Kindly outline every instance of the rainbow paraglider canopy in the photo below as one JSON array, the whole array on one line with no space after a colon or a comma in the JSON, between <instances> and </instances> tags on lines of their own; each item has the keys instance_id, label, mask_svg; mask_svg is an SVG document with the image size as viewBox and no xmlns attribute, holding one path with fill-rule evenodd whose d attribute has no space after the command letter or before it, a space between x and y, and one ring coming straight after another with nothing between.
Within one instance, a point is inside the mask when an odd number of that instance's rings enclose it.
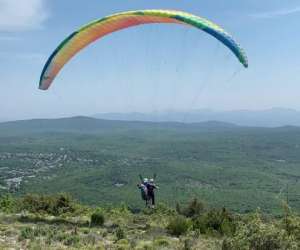
<instances>
[{"instance_id":1,"label":"rainbow paraglider canopy","mask_svg":"<svg viewBox=\"0 0 300 250\"><path fill-rule=\"evenodd\" d=\"M82 49L90 44L106 35L122 29L143 24L158 23L171 23L188 25L199 29L211 35L217 39L232 51L233 53L244 66L244 67L248 67L248 63L246 55L238 43L224 30L221 27L206 19L186 12L171 10L139 10L135 11L122 12L96 20L86 25L74 32L65 39L61 43L50 56L45 65L40 78L39 89L46 90L48 89L59 72L70 59Z\"/></svg>"}]
</instances>

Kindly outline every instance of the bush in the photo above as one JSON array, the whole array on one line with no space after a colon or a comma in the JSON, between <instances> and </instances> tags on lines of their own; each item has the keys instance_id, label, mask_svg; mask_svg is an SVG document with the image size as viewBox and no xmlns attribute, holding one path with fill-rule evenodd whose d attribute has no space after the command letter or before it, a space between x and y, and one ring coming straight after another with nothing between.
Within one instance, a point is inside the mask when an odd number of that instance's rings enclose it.
<instances>
[{"instance_id":1,"label":"bush","mask_svg":"<svg viewBox=\"0 0 300 250\"><path fill-rule=\"evenodd\" d=\"M184 217L182 216L178 216L174 218L169 222L169 223L167 227L168 230L170 234L171 234L178 237L179 236L184 234L188 231L190 224L188 220Z\"/></svg>"},{"instance_id":2,"label":"bush","mask_svg":"<svg viewBox=\"0 0 300 250\"><path fill-rule=\"evenodd\" d=\"M22 209L26 210L33 213L45 213L50 214L56 216L66 213L70 212L71 213L75 211L74 204L72 199L69 195L65 194L60 194L51 196L37 195L28 194L23 198L21 203Z\"/></svg>"},{"instance_id":3,"label":"bush","mask_svg":"<svg viewBox=\"0 0 300 250\"><path fill-rule=\"evenodd\" d=\"M154 245L158 246L159 247L168 247L170 244L169 240L167 238L161 237L159 238L158 238L154 240Z\"/></svg>"},{"instance_id":4,"label":"bush","mask_svg":"<svg viewBox=\"0 0 300 250\"><path fill-rule=\"evenodd\" d=\"M25 227L20 230L20 233L19 240L30 239L32 240L33 239L37 237L49 237L54 235L57 233L57 229L55 228L53 228L43 225L44 226L38 225L35 227Z\"/></svg>"},{"instance_id":5,"label":"bush","mask_svg":"<svg viewBox=\"0 0 300 250\"><path fill-rule=\"evenodd\" d=\"M125 234L124 230L120 227L119 226L116 230L115 235L116 233L117 240L120 240L125 238Z\"/></svg>"},{"instance_id":6,"label":"bush","mask_svg":"<svg viewBox=\"0 0 300 250\"><path fill-rule=\"evenodd\" d=\"M155 213L158 213L164 215L169 215L171 216L176 214L176 211L172 208L171 208L165 204L163 203L158 203L158 204L154 210L153 209L151 210Z\"/></svg>"},{"instance_id":7,"label":"bush","mask_svg":"<svg viewBox=\"0 0 300 250\"><path fill-rule=\"evenodd\" d=\"M68 235L64 240L64 244L67 246L77 246L75 245L79 244L80 240L80 237L77 235Z\"/></svg>"},{"instance_id":8,"label":"bush","mask_svg":"<svg viewBox=\"0 0 300 250\"><path fill-rule=\"evenodd\" d=\"M91 216L91 226L102 226L104 224L105 220L103 213L99 211L94 212Z\"/></svg>"},{"instance_id":9,"label":"bush","mask_svg":"<svg viewBox=\"0 0 300 250\"><path fill-rule=\"evenodd\" d=\"M234 218L228 213L226 209L223 208L221 211L217 210L211 210L204 214L205 215L200 216L193 221L193 229L195 230L199 230L201 234L213 233L211 234L218 233L222 235L230 235L234 234L236 227Z\"/></svg>"},{"instance_id":10,"label":"bush","mask_svg":"<svg viewBox=\"0 0 300 250\"><path fill-rule=\"evenodd\" d=\"M222 248L224 250L249 250L247 249L256 250L269 250L292 249L299 249L300 245L296 243L295 237L289 235L286 231L281 228L277 227L274 223L266 223L262 221L260 214L257 213L247 222L240 223L233 238L224 240Z\"/></svg>"},{"instance_id":11,"label":"bush","mask_svg":"<svg viewBox=\"0 0 300 250\"><path fill-rule=\"evenodd\" d=\"M35 237L35 233L33 228L29 227L24 227L26 228L22 228L20 232L19 240L29 239L33 239Z\"/></svg>"},{"instance_id":12,"label":"bush","mask_svg":"<svg viewBox=\"0 0 300 250\"><path fill-rule=\"evenodd\" d=\"M54 197L54 203L52 208L53 214L59 215L62 214L70 212L71 213L75 211L74 207L74 203L70 195L66 194L60 194Z\"/></svg>"},{"instance_id":13,"label":"bush","mask_svg":"<svg viewBox=\"0 0 300 250\"><path fill-rule=\"evenodd\" d=\"M282 228L286 231L288 235L293 235L299 242L300 245L300 217L293 213L290 207L286 204L284 204L284 216L281 222L281 228Z\"/></svg>"},{"instance_id":14,"label":"bush","mask_svg":"<svg viewBox=\"0 0 300 250\"><path fill-rule=\"evenodd\" d=\"M4 195L0 197L0 211L7 212L5 213L14 212L16 203L16 201L12 196L7 194L8 195Z\"/></svg>"},{"instance_id":15,"label":"bush","mask_svg":"<svg viewBox=\"0 0 300 250\"><path fill-rule=\"evenodd\" d=\"M292 214L287 217L288 228L286 229L288 234L291 235L293 235L299 242L300 245L300 217Z\"/></svg>"},{"instance_id":16,"label":"bush","mask_svg":"<svg viewBox=\"0 0 300 250\"><path fill-rule=\"evenodd\" d=\"M36 237L41 236L46 236L49 232L49 228L45 227L47 226L42 226L38 225L34 230L34 234Z\"/></svg>"},{"instance_id":17,"label":"bush","mask_svg":"<svg viewBox=\"0 0 300 250\"><path fill-rule=\"evenodd\" d=\"M204 204L200 201L199 201L195 198L186 206L188 207L182 208L178 203L176 206L176 210L178 213L183 215L187 217L194 217L199 216L204 213L205 209L205 208Z\"/></svg>"}]
</instances>

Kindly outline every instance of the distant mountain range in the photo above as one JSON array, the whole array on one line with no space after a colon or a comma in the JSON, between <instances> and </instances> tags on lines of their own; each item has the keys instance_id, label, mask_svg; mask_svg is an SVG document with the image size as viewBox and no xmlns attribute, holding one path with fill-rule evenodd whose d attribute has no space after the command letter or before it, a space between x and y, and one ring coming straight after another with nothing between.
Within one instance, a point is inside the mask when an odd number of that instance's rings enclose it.
<instances>
[{"instance_id":1,"label":"distant mountain range","mask_svg":"<svg viewBox=\"0 0 300 250\"><path fill-rule=\"evenodd\" d=\"M144 131L156 129L162 129L183 130L187 129L191 130L212 131L218 130L219 131L231 129L236 127L236 125L229 123L212 121L197 123L164 122L129 121L109 120L80 116L75 117L54 119L38 119L4 122L0 123L0 135L18 135L42 133L49 133L53 132L58 133L87 133L92 134L96 133L99 134L104 133L104 134L134 130L135 131Z\"/></svg>"},{"instance_id":2,"label":"distant mountain range","mask_svg":"<svg viewBox=\"0 0 300 250\"><path fill-rule=\"evenodd\" d=\"M269 127L292 126L300 126L300 112L292 109L278 108L274 108L270 109L257 111L244 110L228 111L214 111L206 109L185 112L171 111L155 113L109 113L95 114L93 117L100 119L127 121L137 121L160 122L174 122L195 123L211 121L216 121L235 124L242 126Z\"/></svg>"},{"instance_id":3,"label":"distant mountain range","mask_svg":"<svg viewBox=\"0 0 300 250\"><path fill-rule=\"evenodd\" d=\"M0 123L0 135L12 135L32 133L57 132L80 133L108 133L127 130L177 129L176 130L186 129L206 131L211 130L229 130L247 127L272 127L295 126L300 126L300 113L296 110L277 108L261 111L249 111L245 110L235 111L223 111L199 110L187 112L171 112L149 113L112 113L98 114L93 117L78 116L74 117L54 119L38 119L4 122Z\"/></svg>"}]
</instances>

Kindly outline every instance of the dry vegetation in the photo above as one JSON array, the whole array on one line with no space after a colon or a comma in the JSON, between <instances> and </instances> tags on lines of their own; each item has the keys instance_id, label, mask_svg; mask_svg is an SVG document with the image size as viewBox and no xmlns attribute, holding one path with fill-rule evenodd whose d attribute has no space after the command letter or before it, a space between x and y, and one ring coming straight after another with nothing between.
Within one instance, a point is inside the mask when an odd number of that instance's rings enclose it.
<instances>
[{"instance_id":1,"label":"dry vegetation","mask_svg":"<svg viewBox=\"0 0 300 250\"><path fill-rule=\"evenodd\" d=\"M300 217L292 213L289 207L285 207L282 218L264 217L259 210L252 214L244 215L230 213L225 209L211 209L201 202L194 200L186 205L177 205L176 210L160 204L155 210L130 211L126 205L118 207L105 208L84 206L74 201L70 196L63 194L49 196L29 195L22 198L13 198L9 196L2 196L0 204L1 208L0 221L0 249L200 249L220 249L224 250L231 249L271 250L278 249L300 249Z\"/></svg>"}]
</instances>

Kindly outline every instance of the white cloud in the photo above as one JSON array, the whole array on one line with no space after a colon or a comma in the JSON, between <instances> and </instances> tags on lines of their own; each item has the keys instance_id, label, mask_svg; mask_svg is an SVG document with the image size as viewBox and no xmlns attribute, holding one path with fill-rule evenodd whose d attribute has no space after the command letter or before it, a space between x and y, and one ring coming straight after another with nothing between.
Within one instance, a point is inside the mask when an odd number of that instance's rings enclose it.
<instances>
[{"instance_id":1,"label":"white cloud","mask_svg":"<svg viewBox=\"0 0 300 250\"><path fill-rule=\"evenodd\" d=\"M33 29L40 28L45 20L46 20L48 16L48 12L45 4L45 0L0 0L0 31L10 32L19 31L29 30Z\"/></svg>"},{"instance_id":2,"label":"white cloud","mask_svg":"<svg viewBox=\"0 0 300 250\"><path fill-rule=\"evenodd\" d=\"M284 9L273 11L259 13L253 14L252 13L251 17L261 19L275 18L278 17L285 16L293 14L300 13L300 6L296 7L288 9Z\"/></svg>"}]
</instances>

